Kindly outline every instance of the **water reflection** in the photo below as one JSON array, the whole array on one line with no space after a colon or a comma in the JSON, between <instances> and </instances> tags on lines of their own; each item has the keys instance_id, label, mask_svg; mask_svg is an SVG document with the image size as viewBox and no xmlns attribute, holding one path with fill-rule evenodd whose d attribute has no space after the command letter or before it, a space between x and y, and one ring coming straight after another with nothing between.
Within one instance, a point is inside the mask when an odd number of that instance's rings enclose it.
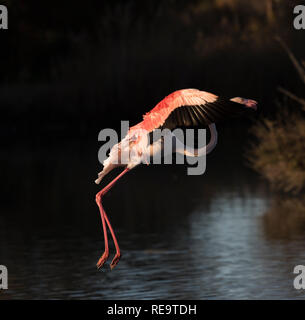
<instances>
[{"instance_id":1,"label":"water reflection","mask_svg":"<svg viewBox=\"0 0 305 320\"><path fill-rule=\"evenodd\" d=\"M94 202L94 196L98 189L93 183L98 167L96 160L96 146L70 142L59 147L50 143L47 148L38 144L27 148L20 147L16 156L11 159L9 170L2 172L2 181L8 181L1 191L4 196L1 205L0 228L0 262L9 268L9 290L1 292L0 299L81 299L190 299L303 298L302 293L293 288L293 266L305 262L305 246L303 229L299 229L296 237L289 237L281 231L275 234L274 230L282 230L280 226L289 224L290 219L279 213L279 208L274 206L272 196L263 182L229 156L224 167L220 157L221 150L215 152L208 160L208 171L204 176L188 177L183 166L143 166L125 176L105 199L105 208L116 230L123 257L115 270L98 272L94 266L103 250L103 238L97 208ZM8 162L8 153L2 153L1 166Z\"/></svg>"},{"instance_id":2,"label":"water reflection","mask_svg":"<svg viewBox=\"0 0 305 320\"><path fill-rule=\"evenodd\" d=\"M264 233L267 238L271 240L274 239L291 240L300 238L304 238L305 232L305 200L304 196L298 197L280 196L282 197L276 196L278 197L274 197L272 205L263 217L263 221Z\"/></svg>"}]
</instances>

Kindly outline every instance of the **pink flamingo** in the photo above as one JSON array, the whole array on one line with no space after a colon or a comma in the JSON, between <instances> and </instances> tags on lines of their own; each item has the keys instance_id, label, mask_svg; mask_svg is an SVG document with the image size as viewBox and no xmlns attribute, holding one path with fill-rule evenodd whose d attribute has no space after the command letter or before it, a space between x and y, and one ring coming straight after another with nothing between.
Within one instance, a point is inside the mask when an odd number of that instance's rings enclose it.
<instances>
[{"instance_id":1,"label":"pink flamingo","mask_svg":"<svg viewBox=\"0 0 305 320\"><path fill-rule=\"evenodd\" d=\"M103 177L116 167L123 166L124 170L104 188L96 194L96 202L99 208L103 227L105 247L104 252L97 264L98 269L102 267L108 258L109 252L106 223L109 229L115 245L116 253L110 265L112 270L119 262L121 255L120 249L115 234L105 211L102 205L102 198L124 174L143 162L147 162L148 158L160 152L163 148L163 142L162 138L150 144L148 134L159 128L167 128L171 130L179 126L195 126L202 125L209 126L211 137L207 145L192 152L173 135L172 136L175 141L175 148L172 152L178 152L190 156L199 156L207 154L213 150L217 142L217 134L215 122L231 117L241 115L248 110L257 110L257 102L253 100L238 97L230 99L223 99L213 94L195 89L184 89L173 92L156 105L152 110L143 116L143 121L130 128L125 138L111 149L109 156L103 163L103 170L98 174L98 178L95 182L99 184ZM128 148L128 155L127 163L124 164L117 161L123 153L123 151Z\"/></svg>"}]
</instances>

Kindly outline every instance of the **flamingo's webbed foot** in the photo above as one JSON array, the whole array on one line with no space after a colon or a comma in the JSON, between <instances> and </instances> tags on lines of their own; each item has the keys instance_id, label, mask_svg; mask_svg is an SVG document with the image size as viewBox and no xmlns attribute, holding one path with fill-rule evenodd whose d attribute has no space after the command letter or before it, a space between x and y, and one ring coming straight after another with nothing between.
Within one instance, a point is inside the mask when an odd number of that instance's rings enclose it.
<instances>
[{"instance_id":1,"label":"flamingo's webbed foot","mask_svg":"<svg viewBox=\"0 0 305 320\"><path fill-rule=\"evenodd\" d=\"M110 265L111 270L117 265L121 257L121 253L116 253L116 254L112 261Z\"/></svg>"},{"instance_id":2,"label":"flamingo's webbed foot","mask_svg":"<svg viewBox=\"0 0 305 320\"><path fill-rule=\"evenodd\" d=\"M102 268L105 263L107 260L109 256L109 252L105 251L97 263L97 267L98 269Z\"/></svg>"}]
</instances>

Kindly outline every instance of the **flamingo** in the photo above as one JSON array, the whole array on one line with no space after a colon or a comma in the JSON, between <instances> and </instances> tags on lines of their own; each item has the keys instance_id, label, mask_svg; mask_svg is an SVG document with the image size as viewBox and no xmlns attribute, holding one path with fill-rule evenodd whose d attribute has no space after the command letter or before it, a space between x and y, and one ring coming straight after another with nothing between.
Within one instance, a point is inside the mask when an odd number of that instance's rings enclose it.
<instances>
[{"instance_id":1,"label":"flamingo","mask_svg":"<svg viewBox=\"0 0 305 320\"><path fill-rule=\"evenodd\" d=\"M97 264L97 269L102 268L109 256L109 250L106 223L109 229L116 249L116 253L110 265L111 270L117 265L121 257L120 249L115 234L102 204L102 198L114 185L123 175L143 162L147 162L147 159L157 153L160 153L164 149L162 137L153 143L149 142L149 134L154 132L158 128L167 128L170 134L175 141L175 149L170 152L175 152L190 156L201 156L210 153L215 147L217 143L217 132L215 122L231 117L242 115L249 110L257 110L257 102L254 100L237 97L230 99L225 99L208 92L197 90L199 89L184 89L173 92L161 101L149 112L143 116L143 121L130 128L125 137L119 143L112 147L109 156L103 163L103 170L99 173L95 183L99 184L104 177L112 170L117 167L123 167L124 169L121 173L99 192L96 195L96 202L99 208L103 228L105 248L103 253ZM192 152L169 131L181 126L198 126L200 125L208 126L211 134L210 141L206 146L196 149ZM127 163L121 163L116 161L127 147L129 149Z\"/></svg>"}]
</instances>

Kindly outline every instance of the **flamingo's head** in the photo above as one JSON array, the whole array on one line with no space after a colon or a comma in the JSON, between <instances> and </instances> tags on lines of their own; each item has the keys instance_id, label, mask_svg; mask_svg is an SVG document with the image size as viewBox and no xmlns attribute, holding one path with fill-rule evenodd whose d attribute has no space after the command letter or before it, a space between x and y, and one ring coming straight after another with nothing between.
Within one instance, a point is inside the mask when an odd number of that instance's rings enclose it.
<instances>
[{"instance_id":1,"label":"flamingo's head","mask_svg":"<svg viewBox=\"0 0 305 320\"><path fill-rule=\"evenodd\" d=\"M231 101L232 101L245 105L246 107L254 110L257 111L257 106L258 102L254 100L250 99L248 99L240 97L234 97L236 98L232 98Z\"/></svg>"},{"instance_id":2,"label":"flamingo's head","mask_svg":"<svg viewBox=\"0 0 305 320\"><path fill-rule=\"evenodd\" d=\"M257 103L258 105L257 101L249 99L244 99L244 100L243 104L247 107L255 110L256 112L257 110Z\"/></svg>"}]
</instances>

